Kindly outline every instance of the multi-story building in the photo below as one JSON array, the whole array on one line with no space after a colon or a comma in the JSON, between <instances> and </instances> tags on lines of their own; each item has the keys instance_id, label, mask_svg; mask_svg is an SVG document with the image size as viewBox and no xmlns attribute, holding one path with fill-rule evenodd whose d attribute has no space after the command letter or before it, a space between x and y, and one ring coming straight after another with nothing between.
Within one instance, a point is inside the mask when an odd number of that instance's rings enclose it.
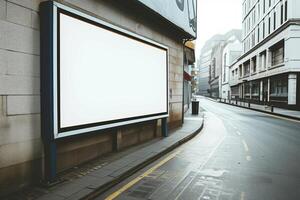
<instances>
[{"instance_id":1,"label":"multi-story building","mask_svg":"<svg viewBox=\"0 0 300 200\"><path fill-rule=\"evenodd\" d=\"M206 42L204 46L201 51L200 59L198 60L199 76L199 94L216 98L222 97L222 89L226 87L222 85L227 82L226 80L224 83L222 75L223 75L224 57L223 53L226 46L228 46L227 49L228 59L230 56L230 62L240 54L234 51L239 51L237 47L234 47L238 44L228 45L233 43L237 40L241 41L241 30L236 30L234 29L222 35L216 35ZM225 72L226 75L229 74ZM229 87L227 84L227 88Z\"/></svg>"},{"instance_id":2,"label":"multi-story building","mask_svg":"<svg viewBox=\"0 0 300 200\"><path fill-rule=\"evenodd\" d=\"M42 21L54 11L68 9L62 13L72 12L72 16L63 19L70 18L72 22L80 20L74 27L78 28L78 23L87 28L77 30L84 30L88 33L95 33L94 28L103 27L103 34L108 34L107 38L112 39L112 33L124 39L125 43L132 39L140 42L133 44L159 44L168 47L168 59L169 65L168 82L169 128L176 128L182 125L184 115L183 110L183 73L184 53L183 42L196 37L196 6L195 1L183 1L179 2L159 0L153 1L142 0L134 1L119 1L91 0L81 1L77 0L47 1L48 5L59 6L47 11L39 8L40 3L46 0L0 0L0 198L30 184L39 183L46 175L44 168L49 167L43 163L49 151L43 149L50 145L43 141L42 135L45 131L41 127L41 120L45 114L44 109L50 107L43 103L45 99L55 99L50 96L45 96L44 90L40 83L45 83L52 75L46 76L44 72L48 66L47 62L40 63L41 50L45 50L45 43L50 43L52 23L48 25ZM107 153L117 151L161 136L160 125L156 120L152 120L130 125L95 131L91 134L83 134L79 137L70 136L60 140L56 140L56 163L53 168L59 173L75 166L102 156ZM140 71L139 79L128 70L131 66L125 63L119 68L124 70L116 70L116 74L106 74L106 76L115 76L106 84L110 91L117 91L119 97L120 109L125 106L127 87L115 77L126 77L137 84L132 84L131 88L137 88L135 93L140 94L141 89L145 91L155 88L142 88L144 77L148 76L147 72ZM90 38L85 36L80 43L89 46L87 42L91 40L98 44L101 38ZM124 57L140 57L130 49L124 53ZM103 46L101 51L107 48L118 48L122 46L114 44ZM103 54L98 53L99 61L105 60L114 64L116 60L102 59ZM81 99L92 99L88 91ZM77 81L89 80L89 76L82 75L82 79ZM77 43L71 33L68 38ZM55 52L59 52L57 46L53 44ZM76 116L78 110L73 110L72 115ZM93 92L104 94L103 90ZM87 69L87 73L93 77L91 72ZM100 63L98 68L105 69ZM102 100L97 103L106 105ZM83 68L89 63L83 63ZM105 32L108 28L113 31ZM148 98L141 95L141 98ZM102 32L97 29L97 33ZM46 40L42 38L50 37ZM56 21L58 17L54 17Z\"/></svg>"},{"instance_id":3,"label":"multi-story building","mask_svg":"<svg viewBox=\"0 0 300 200\"><path fill-rule=\"evenodd\" d=\"M230 81L232 93L232 97L248 100L264 104L266 103L289 108L300 109L300 53L299 49L300 43L300 27L299 23L300 19L300 7L299 0L243 0L243 55L230 68L232 76Z\"/></svg>"},{"instance_id":4,"label":"multi-story building","mask_svg":"<svg viewBox=\"0 0 300 200\"><path fill-rule=\"evenodd\" d=\"M208 51L201 53L200 58L197 62L197 68L199 69L198 80L198 89L197 94L205 96L209 96L209 87L210 89L209 82L209 73L211 58L211 50L208 50Z\"/></svg>"},{"instance_id":5,"label":"multi-story building","mask_svg":"<svg viewBox=\"0 0 300 200\"><path fill-rule=\"evenodd\" d=\"M218 43L212 48L212 55L210 69L209 83L210 85L210 96L214 98L219 98L221 93L220 91L221 89L221 85L222 61L222 54L224 45L224 41L222 41Z\"/></svg>"},{"instance_id":6,"label":"multi-story building","mask_svg":"<svg viewBox=\"0 0 300 200\"><path fill-rule=\"evenodd\" d=\"M222 58L223 58L222 63L221 89L221 98L225 99L229 99L230 97L230 89L229 80L231 75L230 73L229 66L233 63L240 57L242 53L241 34L237 35L235 35L228 39L225 44L223 51Z\"/></svg>"},{"instance_id":7,"label":"multi-story building","mask_svg":"<svg viewBox=\"0 0 300 200\"><path fill-rule=\"evenodd\" d=\"M201 50L201 53L199 58L197 62L197 68L199 69L198 80L198 94L201 95L206 96L210 96L210 77L210 73L212 57L213 50L214 46L220 43L220 42L224 40L222 35L215 35L207 41Z\"/></svg>"}]
</instances>

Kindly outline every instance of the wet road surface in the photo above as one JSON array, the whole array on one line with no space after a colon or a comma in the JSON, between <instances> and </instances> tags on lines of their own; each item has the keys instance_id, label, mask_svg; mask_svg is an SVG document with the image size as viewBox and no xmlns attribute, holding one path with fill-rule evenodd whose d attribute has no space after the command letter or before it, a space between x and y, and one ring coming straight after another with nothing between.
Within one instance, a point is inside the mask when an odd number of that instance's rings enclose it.
<instances>
[{"instance_id":1,"label":"wet road surface","mask_svg":"<svg viewBox=\"0 0 300 200\"><path fill-rule=\"evenodd\" d=\"M205 122L204 127L200 134L190 141L166 155L97 198L98 199L123 199L127 200L146 199L177 199L224 200L300 200L300 123L296 121L275 117L261 113L214 102L201 98L200 103L201 109L205 115Z\"/></svg>"}]
</instances>

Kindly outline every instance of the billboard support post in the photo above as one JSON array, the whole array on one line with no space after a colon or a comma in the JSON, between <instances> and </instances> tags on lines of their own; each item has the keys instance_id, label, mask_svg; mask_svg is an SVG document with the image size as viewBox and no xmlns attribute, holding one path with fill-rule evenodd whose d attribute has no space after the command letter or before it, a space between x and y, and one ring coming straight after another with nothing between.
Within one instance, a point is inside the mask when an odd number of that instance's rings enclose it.
<instances>
[{"instance_id":1,"label":"billboard support post","mask_svg":"<svg viewBox=\"0 0 300 200\"><path fill-rule=\"evenodd\" d=\"M168 129L167 118L162 118L161 121L161 126L162 136L164 137L168 137Z\"/></svg>"},{"instance_id":2,"label":"billboard support post","mask_svg":"<svg viewBox=\"0 0 300 200\"><path fill-rule=\"evenodd\" d=\"M46 184L50 184L50 185L55 182L56 176L56 164L57 160L56 155L56 145L55 141L53 141L46 143L44 147L45 157L45 178Z\"/></svg>"}]
</instances>

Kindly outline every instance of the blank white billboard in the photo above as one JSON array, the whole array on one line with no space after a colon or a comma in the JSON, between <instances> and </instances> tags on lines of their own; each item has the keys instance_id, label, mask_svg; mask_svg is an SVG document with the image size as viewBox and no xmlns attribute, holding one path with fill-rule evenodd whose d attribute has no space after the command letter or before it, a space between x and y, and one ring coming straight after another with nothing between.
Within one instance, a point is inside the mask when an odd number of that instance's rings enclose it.
<instances>
[{"instance_id":1,"label":"blank white billboard","mask_svg":"<svg viewBox=\"0 0 300 200\"><path fill-rule=\"evenodd\" d=\"M54 88L56 88L54 103L55 123L55 138L118 126L126 124L165 117L168 115L168 49L157 43L137 35L116 27L84 14L76 13L57 8L56 23L57 21L56 40L56 61L57 65L54 70Z\"/></svg>"}]
</instances>

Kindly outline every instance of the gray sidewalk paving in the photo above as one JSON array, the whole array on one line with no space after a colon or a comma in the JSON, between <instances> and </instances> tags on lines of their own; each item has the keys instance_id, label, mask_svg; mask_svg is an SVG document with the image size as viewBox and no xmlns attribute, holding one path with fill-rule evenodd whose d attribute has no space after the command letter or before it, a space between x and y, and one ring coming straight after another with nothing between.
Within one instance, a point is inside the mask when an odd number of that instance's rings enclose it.
<instances>
[{"instance_id":1,"label":"gray sidewalk paving","mask_svg":"<svg viewBox=\"0 0 300 200\"><path fill-rule=\"evenodd\" d=\"M189 113L186 113L183 126L175 130L171 130L169 136L150 143L140 148L105 165L101 166L101 165L93 168L81 176L81 177L70 180L46 189L44 188L34 187L34 188L30 195L30 199L48 200L77 199L81 199L86 197L90 197L97 194L119 182L153 161L170 151L199 133L203 125L203 117L201 113L197 116L194 116ZM7 199L23 199L22 195L16 198L12 197ZM28 196L24 196L24 199L28 199Z\"/></svg>"},{"instance_id":2,"label":"gray sidewalk paving","mask_svg":"<svg viewBox=\"0 0 300 200\"><path fill-rule=\"evenodd\" d=\"M250 103L250 107L248 102L236 101L234 100L230 102L228 101L230 100L224 101L224 99L222 100L217 100L217 102L219 102L237 106L242 107L249 108L254 110L261 111L267 113L291 118L298 119L300 120L300 111L294 110L290 110L282 108L274 107L273 108L273 112L271 111L271 107L266 105L262 105L258 104Z\"/></svg>"}]
</instances>

